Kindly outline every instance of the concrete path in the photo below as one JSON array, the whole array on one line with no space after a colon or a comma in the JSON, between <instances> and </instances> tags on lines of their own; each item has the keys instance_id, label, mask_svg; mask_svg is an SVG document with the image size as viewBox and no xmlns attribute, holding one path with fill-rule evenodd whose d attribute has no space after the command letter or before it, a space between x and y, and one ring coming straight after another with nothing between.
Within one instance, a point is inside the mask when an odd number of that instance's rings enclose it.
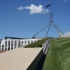
<instances>
[{"instance_id":1,"label":"concrete path","mask_svg":"<svg viewBox=\"0 0 70 70\"><path fill-rule=\"evenodd\" d=\"M41 50L43 48L20 48L18 49L17 49L10 51L5 52L0 54L0 70L26 70L31 63L37 55Z\"/></svg>"}]
</instances>

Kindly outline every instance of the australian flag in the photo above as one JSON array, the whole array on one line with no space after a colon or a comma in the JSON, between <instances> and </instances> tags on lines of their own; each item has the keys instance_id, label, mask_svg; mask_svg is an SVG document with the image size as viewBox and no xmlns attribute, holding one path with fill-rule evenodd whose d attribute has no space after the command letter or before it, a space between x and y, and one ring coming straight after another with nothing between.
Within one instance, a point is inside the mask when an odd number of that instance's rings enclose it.
<instances>
[{"instance_id":1,"label":"australian flag","mask_svg":"<svg viewBox=\"0 0 70 70\"><path fill-rule=\"evenodd\" d=\"M47 8L52 5L50 4L49 4L45 7Z\"/></svg>"}]
</instances>

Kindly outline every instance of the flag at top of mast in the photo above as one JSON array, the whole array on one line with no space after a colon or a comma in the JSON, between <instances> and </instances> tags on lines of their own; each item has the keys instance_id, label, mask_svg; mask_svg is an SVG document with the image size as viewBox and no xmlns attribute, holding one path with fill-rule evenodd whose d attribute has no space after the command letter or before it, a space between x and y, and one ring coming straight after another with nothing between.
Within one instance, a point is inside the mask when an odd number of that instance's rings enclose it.
<instances>
[{"instance_id":1,"label":"flag at top of mast","mask_svg":"<svg viewBox=\"0 0 70 70\"><path fill-rule=\"evenodd\" d=\"M50 4L49 4L45 7L47 8L52 5Z\"/></svg>"}]
</instances>

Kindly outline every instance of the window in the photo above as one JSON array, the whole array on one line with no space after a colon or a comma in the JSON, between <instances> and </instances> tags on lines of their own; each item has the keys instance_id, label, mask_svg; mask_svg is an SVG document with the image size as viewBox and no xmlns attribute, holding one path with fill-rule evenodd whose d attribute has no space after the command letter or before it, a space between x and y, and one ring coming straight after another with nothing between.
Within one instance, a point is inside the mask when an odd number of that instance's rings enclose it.
<instances>
[{"instance_id":1,"label":"window","mask_svg":"<svg viewBox=\"0 0 70 70\"><path fill-rule=\"evenodd\" d=\"M22 43L23 45L23 40Z\"/></svg>"},{"instance_id":2,"label":"window","mask_svg":"<svg viewBox=\"0 0 70 70\"><path fill-rule=\"evenodd\" d=\"M1 40L0 43L1 45Z\"/></svg>"},{"instance_id":3,"label":"window","mask_svg":"<svg viewBox=\"0 0 70 70\"><path fill-rule=\"evenodd\" d=\"M13 47L13 44L10 45Z\"/></svg>"},{"instance_id":4,"label":"window","mask_svg":"<svg viewBox=\"0 0 70 70\"><path fill-rule=\"evenodd\" d=\"M20 44L18 44L18 47L20 47Z\"/></svg>"},{"instance_id":5,"label":"window","mask_svg":"<svg viewBox=\"0 0 70 70\"><path fill-rule=\"evenodd\" d=\"M13 41L11 41L11 47L13 47Z\"/></svg>"},{"instance_id":6,"label":"window","mask_svg":"<svg viewBox=\"0 0 70 70\"><path fill-rule=\"evenodd\" d=\"M18 42L18 47L20 47L20 39Z\"/></svg>"},{"instance_id":7,"label":"window","mask_svg":"<svg viewBox=\"0 0 70 70\"><path fill-rule=\"evenodd\" d=\"M25 45L26 43L28 41L25 41Z\"/></svg>"},{"instance_id":8,"label":"window","mask_svg":"<svg viewBox=\"0 0 70 70\"><path fill-rule=\"evenodd\" d=\"M20 46L23 47L23 45Z\"/></svg>"},{"instance_id":9,"label":"window","mask_svg":"<svg viewBox=\"0 0 70 70\"><path fill-rule=\"evenodd\" d=\"M1 49L1 44L0 46L0 51Z\"/></svg>"},{"instance_id":10,"label":"window","mask_svg":"<svg viewBox=\"0 0 70 70\"><path fill-rule=\"evenodd\" d=\"M5 51L7 51L7 48L5 48Z\"/></svg>"},{"instance_id":11,"label":"window","mask_svg":"<svg viewBox=\"0 0 70 70\"><path fill-rule=\"evenodd\" d=\"M20 41L17 42L20 43Z\"/></svg>"},{"instance_id":12,"label":"window","mask_svg":"<svg viewBox=\"0 0 70 70\"><path fill-rule=\"evenodd\" d=\"M2 45L2 52L4 49L4 45Z\"/></svg>"},{"instance_id":13,"label":"window","mask_svg":"<svg viewBox=\"0 0 70 70\"><path fill-rule=\"evenodd\" d=\"M18 44L15 44L15 49L17 45Z\"/></svg>"},{"instance_id":14,"label":"window","mask_svg":"<svg viewBox=\"0 0 70 70\"><path fill-rule=\"evenodd\" d=\"M5 41L5 47L7 47L7 41Z\"/></svg>"},{"instance_id":15,"label":"window","mask_svg":"<svg viewBox=\"0 0 70 70\"><path fill-rule=\"evenodd\" d=\"M10 47L8 47L8 52L10 49Z\"/></svg>"},{"instance_id":16,"label":"window","mask_svg":"<svg viewBox=\"0 0 70 70\"><path fill-rule=\"evenodd\" d=\"M8 41L8 45L10 48L10 41Z\"/></svg>"},{"instance_id":17,"label":"window","mask_svg":"<svg viewBox=\"0 0 70 70\"><path fill-rule=\"evenodd\" d=\"M18 44L15 44L15 48L17 45Z\"/></svg>"},{"instance_id":18,"label":"window","mask_svg":"<svg viewBox=\"0 0 70 70\"><path fill-rule=\"evenodd\" d=\"M1 49L1 44L0 46L0 51Z\"/></svg>"},{"instance_id":19,"label":"window","mask_svg":"<svg viewBox=\"0 0 70 70\"><path fill-rule=\"evenodd\" d=\"M11 47L11 51L13 48L14 47Z\"/></svg>"},{"instance_id":20,"label":"window","mask_svg":"<svg viewBox=\"0 0 70 70\"><path fill-rule=\"evenodd\" d=\"M30 42L31 41L28 41L28 45Z\"/></svg>"},{"instance_id":21,"label":"window","mask_svg":"<svg viewBox=\"0 0 70 70\"><path fill-rule=\"evenodd\" d=\"M17 41L14 42L17 43Z\"/></svg>"},{"instance_id":22,"label":"window","mask_svg":"<svg viewBox=\"0 0 70 70\"><path fill-rule=\"evenodd\" d=\"M13 41L10 42L13 44Z\"/></svg>"},{"instance_id":23,"label":"window","mask_svg":"<svg viewBox=\"0 0 70 70\"><path fill-rule=\"evenodd\" d=\"M30 42L33 43L33 41Z\"/></svg>"},{"instance_id":24,"label":"window","mask_svg":"<svg viewBox=\"0 0 70 70\"><path fill-rule=\"evenodd\" d=\"M10 50L10 41L8 41L8 50Z\"/></svg>"},{"instance_id":25,"label":"window","mask_svg":"<svg viewBox=\"0 0 70 70\"><path fill-rule=\"evenodd\" d=\"M36 40L35 41L36 43Z\"/></svg>"}]
</instances>

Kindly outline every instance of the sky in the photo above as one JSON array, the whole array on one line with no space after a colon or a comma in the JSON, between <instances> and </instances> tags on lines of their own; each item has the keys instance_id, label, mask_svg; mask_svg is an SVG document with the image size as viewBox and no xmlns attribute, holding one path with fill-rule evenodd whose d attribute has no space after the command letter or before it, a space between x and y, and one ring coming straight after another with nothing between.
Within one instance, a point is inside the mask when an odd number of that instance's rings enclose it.
<instances>
[{"instance_id":1,"label":"sky","mask_svg":"<svg viewBox=\"0 0 70 70\"><path fill-rule=\"evenodd\" d=\"M26 0L0 0L0 39L2 39L6 36L17 37L26 38L30 38L34 35L44 27L50 23L50 16L49 14L51 10L53 13L53 23L64 33L69 32L70 30L70 0L28 0L30 1ZM52 25L48 34L48 36L50 36L57 37L58 35L58 34ZM45 29L40 33L35 37L45 37L48 29L48 27ZM52 5L47 8L45 7L49 4L50 4Z\"/></svg>"}]
</instances>

